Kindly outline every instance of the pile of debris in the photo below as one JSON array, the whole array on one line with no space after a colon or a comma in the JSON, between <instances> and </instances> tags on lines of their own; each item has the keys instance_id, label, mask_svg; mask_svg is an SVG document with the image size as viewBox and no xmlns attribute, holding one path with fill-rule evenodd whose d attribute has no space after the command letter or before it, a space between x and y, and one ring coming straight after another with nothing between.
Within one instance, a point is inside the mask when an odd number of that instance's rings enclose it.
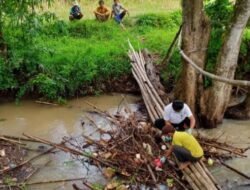
<instances>
[{"instance_id":1,"label":"pile of debris","mask_svg":"<svg viewBox=\"0 0 250 190\"><path fill-rule=\"evenodd\" d=\"M102 129L91 119L93 126L97 128L101 138L97 140L86 136L82 136L77 143L77 138L72 139L70 146L74 149L76 149L81 152L88 153L89 163L102 168L103 175L108 179L119 176L126 182L122 183L128 185L134 189L140 189L141 185L156 186L159 184L169 185L181 189L193 189L191 188L182 172L175 163L175 159L174 157L170 160L161 168L157 168L156 159L162 157L165 151L161 149L163 144L157 145L154 137L158 137L158 131L154 128L142 118L138 117L137 113L130 113L129 117L118 115L111 115L106 112L101 112L98 108L97 113L103 116L116 126L116 127L106 131ZM218 139L209 139L198 135L197 137L201 143L204 149L205 157L201 165L205 171L206 167L207 166L212 164L208 162L209 159L216 160L223 162L227 159L239 156L245 157L244 153L247 149L236 148L228 144L219 142ZM108 189L115 189L112 182L111 188L105 188ZM170 183L171 180L175 181ZM117 186L120 183L116 183Z\"/></svg>"},{"instance_id":2,"label":"pile of debris","mask_svg":"<svg viewBox=\"0 0 250 190\"><path fill-rule=\"evenodd\" d=\"M26 145L25 144L19 141L18 141L4 137L0 137L0 188L3 189L9 189L9 186L15 183L22 183L26 182L29 178L33 174L34 170L33 166L29 163L23 165L19 165L24 161L24 157L27 156L27 150L22 147ZM16 168L18 165L18 170L15 170L12 168ZM13 190L18 189L20 189L14 187Z\"/></svg>"}]
</instances>

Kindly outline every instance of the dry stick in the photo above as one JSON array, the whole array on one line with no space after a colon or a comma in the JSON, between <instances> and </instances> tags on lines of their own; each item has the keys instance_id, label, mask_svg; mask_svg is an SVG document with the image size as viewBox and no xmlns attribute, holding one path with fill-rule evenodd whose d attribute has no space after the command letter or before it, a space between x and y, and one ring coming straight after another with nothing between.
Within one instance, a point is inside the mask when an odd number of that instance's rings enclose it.
<instances>
[{"instance_id":1,"label":"dry stick","mask_svg":"<svg viewBox=\"0 0 250 190\"><path fill-rule=\"evenodd\" d=\"M241 153L234 151L231 149L224 147L222 147L218 145L205 142L202 142L202 144L214 147L222 150L227 151L234 154L244 157L248 157L247 156Z\"/></svg>"},{"instance_id":2,"label":"dry stick","mask_svg":"<svg viewBox=\"0 0 250 190\"><path fill-rule=\"evenodd\" d=\"M230 166L222 161L221 159L219 162L219 163L231 170L235 172L245 178L249 180L250 180L250 176L247 175L240 171L235 168L234 168L231 166Z\"/></svg>"},{"instance_id":3,"label":"dry stick","mask_svg":"<svg viewBox=\"0 0 250 190\"><path fill-rule=\"evenodd\" d=\"M152 178L155 184L157 189L160 190L158 183L157 185L157 180L150 165L148 163L146 159L144 160L147 166L148 170L149 171Z\"/></svg>"},{"instance_id":4,"label":"dry stick","mask_svg":"<svg viewBox=\"0 0 250 190\"><path fill-rule=\"evenodd\" d=\"M55 147L53 148L57 148L65 152L72 153L77 155L81 155L84 156L84 152L79 151L68 147L62 146L61 144L57 144L40 138L25 134L23 134L24 136L29 138L32 139L36 140L44 144L45 144Z\"/></svg>"},{"instance_id":5,"label":"dry stick","mask_svg":"<svg viewBox=\"0 0 250 190\"><path fill-rule=\"evenodd\" d=\"M38 168L37 168L26 177L25 176L24 182L28 181L31 177L35 175L38 171L47 166L51 161L52 160L48 160L44 165Z\"/></svg>"},{"instance_id":6,"label":"dry stick","mask_svg":"<svg viewBox=\"0 0 250 190\"><path fill-rule=\"evenodd\" d=\"M168 175L174 179L174 181L176 181L184 190L188 190L188 189L178 178L173 175L174 174L169 173Z\"/></svg>"},{"instance_id":7,"label":"dry stick","mask_svg":"<svg viewBox=\"0 0 250 190\"><path fill-rule=\"evenodd\" d=\"M179 28L179 29L175 36L175 37L170 46L166 55L163 60L162 59L161 65L165 65L167 66L172 56L174 51L173 51L175 46L176 46L178 38L181 32L182 26L181 24Z\"/></svg>"},{"instance_id":8,"label":"dry stick","mask_svg":"<svg viewBox=\"0 0 250 190\"><path fill-rule=\"evenodd\" d=\"M0 171L0 175L1 174L11 171L20 167L38 158L44 155L49 153L55 149L54 147L52 148L51 148L48 150L33 157L23 162L12 168L8 168Z\"/></svg>"},{"instance_id":9,"label":"dry stick","mask_svg":"<svg viewBox=\"0 0 250 190\"><path fill-rule=\"evenodd\" d=\"M47 105L58 106L58 104L48 102L40 101L35 101L35 103Z\"/></svg>"},{"instance_id":10,"label":"dry stick","mask_svg":"<svg viewBox=\"0 0 250 190\"><path fill-rule=\"evenodd\" d=\"M118 124L113 116L111 115L107 112L105 112L100 109L91 103L87 101L85 101L85 103L94 108L98 114L99 113L101 115L105 115L106 116L108 120L117 125Z\"/></svg>"},{"instance_id":11,"label":"dry stick","mask_svg":"<svg viewBox=\"0 0 250 190\"><path fill-rule=\"evenodd\" d=\"M3 135L3 137L10 139L18 140L19 142L19 140L31 142L38 142L38 141L25 138L21 137L17 137L8 135Z\"/></svg>"},{"instance_id":12,"label":"dry stick","mask_svg":"<svg viewBox=\"0 0 250 190\"><path fill-rule=\"evenodd\" d=\"M117 168L112 165L111 164L97 158L90 155L86 152L82 152L68 147L62 146L61 144L57 144L40 138L25 134L23 134L24 136L29 138L32 139L36 140L44 144L46 144L52 146L65 152L80 156L84 156L85 157L90 158L106 166L113 168L118 172L121 173L121 171Z\"/></svg>"},{"instance_id":13,"label":"dry stick","mask_svg":"<svg viewBox=\"0 0 250 190\"><path fill-rule=\"evenodd\" d=\"M95 190L95 188L94 188L89 184L87 182L83 181L82 183L87 187L92 190Z\"/></svg>"},{"instance_id":14,"label":"dry stick","mask_svg":"<svg viewBox=\"0 0 250 190\"><path fill-rule=\"evenodd\" d=\"M10 143L16 145L22 145L24 146L27 145L18 141L9 139L5 137L0 137L0 140L2 140Z\"/></svg>"},{"instance_id":15,"label":"dry stick","mask_svg":"<svg viewBox=\"0 0 250 190\"><path fill-rule=\"evenodd\" d=\"M84 178L76 178L74 179L63 179L59 180L43 181L38 182L26 183L25 185L36 185L43 184L54 183L65 182L76 181L80 181L86 179ZM18 184L8 185L4 186L6 185L1 185L0 188L13 187L19 187L24 185L23 183L18 183L16 183Z\"/></svg>"},{"instance_id":16,"label":"dry stick","mask_svg":"<svg viewBox=\"0 0 250 190\"><path fill-rule=\"evenodd\" d=\"M100 131L102 134L102 132L106 133L106 131L99 127L96 123L91 117L86 114L85 113L86 118L97 128L97 131Z\"/></svg>"}]
</instances>

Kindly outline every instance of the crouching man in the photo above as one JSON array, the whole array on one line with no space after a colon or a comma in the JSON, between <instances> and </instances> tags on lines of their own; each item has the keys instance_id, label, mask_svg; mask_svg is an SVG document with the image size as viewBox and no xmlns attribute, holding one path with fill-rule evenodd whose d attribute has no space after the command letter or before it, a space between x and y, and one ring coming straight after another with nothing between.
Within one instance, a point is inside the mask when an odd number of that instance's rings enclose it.
<instances>
[{"instance_id":1,"label":"crouching man","mask_svg":"<svg viewBox=\"0 0 250 190\"><path fill-rule=\"evenodd\" d=\"M163 127L162 132L162 138L163 140L171 143L171 144L170 148L166 151L165 158L169 158L173 152L180 163L180 169L185 169L190 163L198 161L203 157L204 153L202 148L196 139L190 134L185 132L177 131L176 131L174 127L170 125L168 125Z\"/></svg>"},{"instance_id":2,"label":"crouching man","mask_svg":"<svg viewBox=\"0 0 250 190\"><path fill-rule=\"evenodd\" d=\"M76 0L73 4L73 5L70 10L70 14L69 19L71 21L76 20L80 20L83 16L82 11L81 13L81 9Z\"/></svg>"},{"instance_id":3,"label":"crouching man","mask_svg":"<svg viewBox=\"0 0 250 190\"><path fill-rule=\"evenodd\" d=\"M94 12L96 19L101 22L107 21L110 17L111 16L111 12L109 10L104 4L104 0L99 0L99 8L98 6Z\"/></svg>"}]
</instances>

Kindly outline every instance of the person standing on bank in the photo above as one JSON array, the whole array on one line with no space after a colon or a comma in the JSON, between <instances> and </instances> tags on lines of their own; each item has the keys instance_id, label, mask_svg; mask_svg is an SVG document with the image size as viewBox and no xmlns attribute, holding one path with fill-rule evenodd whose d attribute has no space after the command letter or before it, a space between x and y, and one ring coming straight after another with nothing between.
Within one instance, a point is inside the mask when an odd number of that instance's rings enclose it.
<instances>
[{"instance_id":1,"label":"person standing on bank","mask_svg":"<svg viewBox=\"0 0 250 190\"><path fill-rule=\"evenodd\" d=\"M188 105L183 102L179 100L175 100L164 108L164 112L163 115L165 122L165 126L172 126L174 127L176 131L185 131L189 133L190 134L192 134L192 130L194 129L196 123L195 118L192 113L191 110Z\"/></svg>"}]
</instances>

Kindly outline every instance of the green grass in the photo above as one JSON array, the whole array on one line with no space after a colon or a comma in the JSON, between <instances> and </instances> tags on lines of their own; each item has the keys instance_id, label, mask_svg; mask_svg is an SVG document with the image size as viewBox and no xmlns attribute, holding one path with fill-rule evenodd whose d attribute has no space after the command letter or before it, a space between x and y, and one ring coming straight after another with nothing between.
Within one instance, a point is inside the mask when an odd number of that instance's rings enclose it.
<instances>
[{"instance_id":1,"label":"green grass","mask_svg":"<svg viewBox=\"0 0 250 190\"><path fill-rule=\"evenodd\" d=\"M175 10L179 10L180 8L180 0L121 0L120 2L128 9L131 17L133 17L139 15L147 14L151 13L158 14L167 13ZM44 8L56 14L59 18L64 20L68 20L69 11L71 6L72 5L71 0L67 0L65 4L65 0L56 0L52 7L46 8ZM93 11L95 10L98 4L98 0L92 1L94 0L80 0L80 3L79 3L84 14L84 19L93 19L94 17ZM113 1L114 0L106 0L105 2L106 6L110 8L111 9Z\"/></svg>"},{"instance_id":2,"label":"green grass","mask_svg":"<svg viewBox=\"0 0 250 190\"><path fill-rule=\"evenodd\" d=\"M37 38L37 45L42 47L47 51L43 51L38 54L40 65L43 69L45 73L36 76L31 82L33 85L38 86L38 91L49 99L53 99L59 96L72 96L83 87L89 85L94 81L96 82L122 76L130 73L130 63L127 55L128 51L128 38L137 49L147 48L154 53L161 55L165 53L168 46L171 42L178 28L180 21L180 13L172 13L167 15L154 15L140 16L126 21L128 25L127 30L123 31L113 20L105 23L100 23L94 20L88 20L77 22L69 23L64 26L64 32L60 33L61 29L57 27L58 23L54 24L55 28L51 27L45 34ZM159 18L163 21L157 26L153 26L149 23L156 23L154 21ZM176 19L171 25L167 22L172 17ZM147 19L148 23L141 23L141 21ZM50 31L51 29L54 33Z\"/></svg>"},{"instance_id":3,"label":"green grass","mask_svg":"<svg viewBox=\"0 0 250 190\"><path fill-rule=\"evenodd\" d=\"M17 93L18 99L27 93L35 93L50 100L56 100L60 101L64 98L73 97L77 94L79 95L88 93L88 89L91 85L97 93L101 92L99 88L102 83L111 79L118 78L131 73L131 68L128 56L128 38L136 49L148 48L153 53L161 57L166 53L167 49L180 25L181 21L181 15L179 11L175 11L167 14L148 14L126 18L125 23L127 29L125 31L113 20L104 23L100 23L95 20L84 20L73 22L68 22L57 20L52 23L48 23L42 26L31 44L26 44L18 43L19 31L10 30L8 34L10 34L8 43L10 48L11 56L11 63L7 65L0 60L1 67L0 71L3 75L0 78L0 90L5 90L14 89Z\"/></svg>"}]
</instances>

